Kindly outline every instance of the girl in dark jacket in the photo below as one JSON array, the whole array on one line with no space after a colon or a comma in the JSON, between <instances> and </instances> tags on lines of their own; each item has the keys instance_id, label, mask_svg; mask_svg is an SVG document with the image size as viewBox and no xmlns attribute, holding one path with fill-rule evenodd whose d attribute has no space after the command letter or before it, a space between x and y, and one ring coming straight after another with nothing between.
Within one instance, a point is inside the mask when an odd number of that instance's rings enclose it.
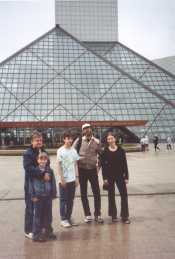
<instances>
[{"instance_id":1,"label":"girl in dark jacket","mask_svg":"<svg viewBox=\"0 0 175 259\"><path fill-rule=\"evenodd\" d=\"M104 188L108 190L108 202L109 214L112 218L112 222L116 222L118 221L117 216L117 211L115 199L115 183L119 191L121 199L121 218L123 223L128 224L130 223L129 217L128 202L127 188L126 185L128 182L128 170L126 157L125 152L123 149L116 144L116 137L110 132L107 136L107 146L101 156L102 173L103 177L104 185L103 183Z\"/></svg>"}]
</instances>

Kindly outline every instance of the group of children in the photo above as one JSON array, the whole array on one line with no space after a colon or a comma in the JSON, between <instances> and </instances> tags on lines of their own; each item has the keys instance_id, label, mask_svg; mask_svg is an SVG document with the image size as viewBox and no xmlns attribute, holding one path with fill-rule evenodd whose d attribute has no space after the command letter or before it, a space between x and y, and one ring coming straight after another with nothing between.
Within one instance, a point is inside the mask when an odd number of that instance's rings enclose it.
<instances>
[{"instance_id":1,"label":"group of children","mask_svg":"<svg viewBox=\"0 0 175 259\"><path fill-rule=\"evenodd\" d=\"M56 184L54 173L50 166L50 160L47 152L43 149L42 136L39 132L35 132L32 136L32 146L24 153L23 163L25 171L25 200L26 204L25 217L25 236L32 239L36 242L43 242L47 240L52 240L56 239L56 235L53 233L52 224L52 200L57 197ZM57 152L57 158L59 182L60 202L60 207L61 225L64 227L70 227L76 225L71 218L75 193L75 189L78 184L78 174L77 161L79 158L77 151L72 146L73 139L69 131L63 135L64 144Z\"/></svg>"}]
</instances>

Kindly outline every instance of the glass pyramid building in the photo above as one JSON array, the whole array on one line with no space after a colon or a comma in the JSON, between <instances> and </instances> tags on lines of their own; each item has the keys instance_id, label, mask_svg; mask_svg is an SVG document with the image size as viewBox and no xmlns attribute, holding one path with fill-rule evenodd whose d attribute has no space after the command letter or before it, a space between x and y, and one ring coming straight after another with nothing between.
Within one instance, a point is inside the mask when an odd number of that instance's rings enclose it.
<instances>
[{"instance_id":1,"label":"glass pyramid building","mask_svg":"<svg viewBox=\"0 0 175 259\"><path fill-rule=\"evenodd\" d=\"M95 43L85 42L86 46L110 63L112 66L125 72L140 84L141 88L143 88L150 93L157 97L157 100L152 97L152 110L149 106L145 98L143 100L143 104L142 109L146 105L149 112L148 113L152 113L153 116L147 116L148 121L147 126L143 131L138 128L134 128L134 132L140 136L141 131L151 136L155 135L159 135L163 140L168 135L175 135L175 76L162 68L158 66L149 60L130 49L125 46L119 42L111 43ZM160 99L163 102L160 105ZM144 97L140 94L140 98Z\"/></svg>"},{"instance_id":2,"label":"glass pyramid building","mask_svg":"<svg viewBox=\"0 0 175 259\"><path fill-rule=\"evenodd\" d=\"M146 134L152 139L154 135L158 135L163 141L169 135L175 135L175 76L169 73L120 43L121 42L88 42L80 41L61 27L58 25L44 35L21 50L0 64L0 128L1 132L9 132L11 128L21 130L23 134L27 134L27 129L32 128L47 128L51 129L61 127L78 127L85 121L93 122L96 127L102 126L107 128L118 127L129 134L135 136L137 140L142 136Z\"/></svg>"}]
</instances>

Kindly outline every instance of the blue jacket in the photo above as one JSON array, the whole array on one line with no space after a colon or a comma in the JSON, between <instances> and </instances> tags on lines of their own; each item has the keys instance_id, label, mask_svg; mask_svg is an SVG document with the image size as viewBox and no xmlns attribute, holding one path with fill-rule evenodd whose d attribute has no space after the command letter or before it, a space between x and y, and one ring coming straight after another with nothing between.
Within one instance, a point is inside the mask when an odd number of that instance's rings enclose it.
<instances>
[{"instance_id":1,"label":"blue jacket","mask_svg":"<svg viewBox=\"0 0 175 259\"><path fill-rule=\"evenodd\" d=\"M52 169L51 169L48 165L43 173L42 171L42 177L37 178L35 177L32 178L30 182L29 180L29 189L32 197L38 197L45 196L53 198L56 198L56 183L54 174ZM48 173L50 176L51 180L49 181L44 181L44 177L45 173Z\"/></svg>"},{"instance_id":2,"label":"blue jacket","mask_svg":"<svg viewBox=\"0 0 175 259\"><path fill-rule=\"evenodd\" d=\"M40 179L40 181L43 177L43 173L39 168L37 162L37 157L39 153L39 151L38 149L34 149L31 144L31 146L24 152L23 159L23 165L25 172L24 188L25 192L25 198L29 195L34 195L34 191L32 181L33 183L33 179ZM57 197L56 196L56 187L55 178L53 175L53 186L55 185L53 192L53 196ZM41 151L48 153L43 149L45 148L41 148Z\"/></svg>"}]
</instances>

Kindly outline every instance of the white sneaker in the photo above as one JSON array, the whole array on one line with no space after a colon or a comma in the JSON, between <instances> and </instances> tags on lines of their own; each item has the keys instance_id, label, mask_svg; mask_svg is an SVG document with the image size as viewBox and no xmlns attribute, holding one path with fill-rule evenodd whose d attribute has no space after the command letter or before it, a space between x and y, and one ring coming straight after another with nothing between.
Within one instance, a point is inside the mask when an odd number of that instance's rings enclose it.
<instances>
[{"instance_id":1,"label":"white sneaker","mask_svg":"<svg viewBox=\"0 0 175 259\"><path fill-rule=\"evenodd\" d=\"M88 223L92 222L92 217L90 216L86 216L84 220L84 222Z\"/></svg>"},{"instance_id":2,"label":"white sneaker","mask_svg":"<svg viewBox=\"0 0 175 259\"><path fill-rule=\"evenodd\" d=\"M33 233L31 232L29 233L25 233L25 237L31 239L33 239Z\"/></svg>"},{"instance_id":3,"label":"white sneaker","mask_svg":"<svg viewBox=\"0 0 175 259\"><path fill-rule=\"evenodd\" d=\"M79 226L79 224L72 219L70 219L69 222L71 226Z\"/></svg>"},{"instance_id":4,"label":"white sneaker","mask_svg":"<svg viewBox=\"0 0 175 259\"><path fill-rule=\"evenodd\" d=\"M61 226L66 228L70 228L71 226L71 224L67 221L69 220L62 220L61 222Z\"/></svg>"}]
</instances>

